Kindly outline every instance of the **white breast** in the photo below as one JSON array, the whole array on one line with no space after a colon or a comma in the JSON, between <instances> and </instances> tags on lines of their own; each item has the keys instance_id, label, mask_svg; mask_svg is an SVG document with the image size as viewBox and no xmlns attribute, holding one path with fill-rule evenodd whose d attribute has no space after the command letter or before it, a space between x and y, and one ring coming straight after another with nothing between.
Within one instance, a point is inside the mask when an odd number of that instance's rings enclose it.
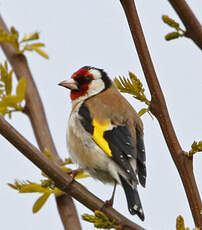
<instances>
[{"instance_id":1,"label":"white breast","mask_svg":"<svg viewBox=\"0 0 202 230\"><path fill-rule=\"evenodd\" d=\"M113 182L113 177L119 183L119 178L117 173L120 169L107 155L93 140L90 135L83 127L81 123L81 118L78 113L81 103L80 103L75 106L73 114L72 112L68 123L67 136L67 143L70 154L74 162L78 163L81 168L88 170L91 175L96 178L104 182Z\"/></svg>"}]
</instances>

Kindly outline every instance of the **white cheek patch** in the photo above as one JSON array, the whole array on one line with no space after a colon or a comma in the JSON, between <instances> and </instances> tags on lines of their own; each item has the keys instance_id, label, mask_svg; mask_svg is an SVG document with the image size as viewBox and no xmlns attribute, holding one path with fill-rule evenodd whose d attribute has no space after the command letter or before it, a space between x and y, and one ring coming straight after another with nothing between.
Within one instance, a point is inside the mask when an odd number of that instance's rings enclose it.
<instances>
[{"instance_id":1,"label":"white cheek patch","mask_svg":"<svg viewBox=\"0 0 202 230\"><path fill-rule=\"evenodd\" d=\"M103 90L105 89L105 85L102 79L98 79L96 80L92 80L92 81L89 86L89 87L87 92L88 93L83 96L81 96L76 99L72 101L72 104L73 106L77 104L82 101L83 101L88 98L97 94Z\"/></svg>"},{"instance_id":2,"label":"white cheek patch","mask_svg":"<svg viewBox=\"0 0 202 230\"><path fill-rule=\"evenodd\" d=\"M99 71L95 69L90 69L88 72L93 75L93 76L95 80L103 78L102 77L102 76L100 72L101 71Z\"/></svg>"},{"instance_id":3,"label":"white cheek patch","mask_svg":"<svg viewBox=\"0 0 202 230\"><path fill-rule=\"evenodd\" d=\"M92 96L99 93L100 92L105 88L105 85L102 79L96 79L98 80L93 80L90 84L88 91L88 97L91 96Z\"/></svg>"}]
</instances>

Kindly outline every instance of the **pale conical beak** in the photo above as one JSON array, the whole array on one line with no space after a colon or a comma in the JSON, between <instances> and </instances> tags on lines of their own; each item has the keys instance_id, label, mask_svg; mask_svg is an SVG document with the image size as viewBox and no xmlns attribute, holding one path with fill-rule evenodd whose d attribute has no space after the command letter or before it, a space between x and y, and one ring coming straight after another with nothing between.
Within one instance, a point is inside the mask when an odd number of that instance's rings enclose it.
<instances>
[{"instance_id":1,"label":"pale conical beak","mask_svg":"<svg viewBox=\"0 0 202 230\"><path fill-rule=\"evenodd\" d=\"M58 84L59 85L67 88L71 90L79 90L78 85L77 87L77 83L74 79L70 78L71 79L65 80L63 81Z\"/></svg>"}]
</instances>

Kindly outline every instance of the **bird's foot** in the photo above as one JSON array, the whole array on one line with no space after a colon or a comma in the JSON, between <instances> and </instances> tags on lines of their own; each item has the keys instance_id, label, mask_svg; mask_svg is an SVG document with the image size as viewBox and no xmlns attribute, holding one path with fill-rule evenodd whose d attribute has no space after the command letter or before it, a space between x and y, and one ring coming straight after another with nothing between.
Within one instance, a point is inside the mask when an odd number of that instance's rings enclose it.
<instances>
[{"instance_id":1,"label":"bird's foot","mask_svg":"<svg viewBox=\"0 0 202 230\"><path fill-rule=\"evenodd\" d=\"M103 209L110 207L114 206L113 205L113 201L111 198L110 200L106 200L101 208L101 211L103 211Z\"/></svg>"},{"instance_id":2,"label":"bird's foot","mask_svg":"<svg viewBox=\"0 0 202 230\"><path fill-rule=\"evenodd\" d=\"M68 188L72 183L77 175L85 170L81 168L78 168L78 169L67 171L66 173L71 176L71 178L67 185Z\"/></svg>"},{"instance_id":3,"label":"bird's foot","mask_svg":"<svg viewBox=\"0 0 202 230\"><path fill-rule=\"evenodd\" d=\"M109 199L111 200L107 200L104 202L104 206L107 207L112 207L113 205L113 199Z\"/></svg>"},{"instance_id":4,"label":"bird's foot","mask_svg":"<svg viewBox=\"0 0 202 230\"><path fill-rule=\"evenodd\" d=\"M71 176L72 177L72 181L79 173L81 173L85 170L81 168L77 168L79 169L72 170L67 172L67 174Z\"/></svg>"}]
</instances>

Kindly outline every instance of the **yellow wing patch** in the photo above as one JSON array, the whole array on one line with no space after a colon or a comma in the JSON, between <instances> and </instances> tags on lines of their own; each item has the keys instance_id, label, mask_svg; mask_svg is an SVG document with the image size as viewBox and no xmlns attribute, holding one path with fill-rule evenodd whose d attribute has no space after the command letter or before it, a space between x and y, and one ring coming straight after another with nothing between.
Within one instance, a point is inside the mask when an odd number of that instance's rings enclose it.
<instances>
[{"instance_id":1,"label":"yellow wing patch","mask_svg":"<svg viewBox=\"0 0 202 230\"><path fill-rule=\"evenodd\" d=\"M93 135L93 139L106 154L110 157L112 157L112 154L110 149L109 146L108 142L104 139L104 135L103 137L105 131L107 130L110 125L111 124L109 120L107 120L103 123L100 123L94 119L93 118L92 124L94 128Z\"/></svg>"}]
</instances>

